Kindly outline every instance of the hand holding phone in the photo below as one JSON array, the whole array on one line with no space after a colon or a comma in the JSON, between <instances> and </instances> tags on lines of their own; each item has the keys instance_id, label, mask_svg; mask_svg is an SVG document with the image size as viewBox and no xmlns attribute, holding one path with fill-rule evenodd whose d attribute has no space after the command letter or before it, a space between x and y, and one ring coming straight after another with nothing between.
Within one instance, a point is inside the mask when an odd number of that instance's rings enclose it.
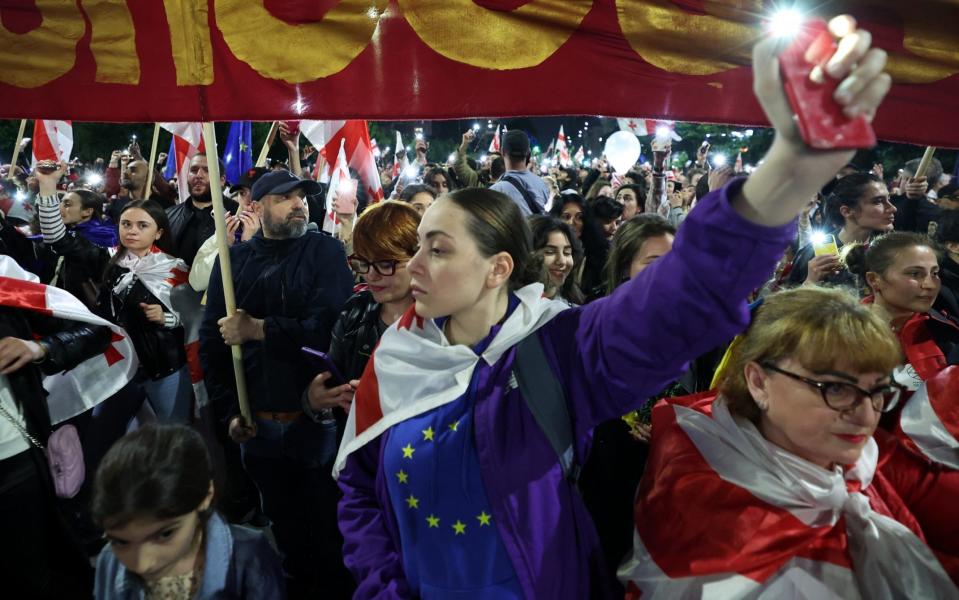
<instances>
[{"instance_id":1,"label":"hand holding phone","mask_svg":"<svg viewBox=\"0 0 959 600\"><path fill-rule=\"evenodd\" d=\"M839 49L825 21L817 18L805 22L796 38L778 57L785 91L796 117L800 135L807 146L817 149L855 149L875 146L877 141L871 125L863 113L851 118L844 114L844 108L834 97L841 82L829 76L827 63L838 53Z\"/></svg>"},{"instance_id":2,"label":"hand holding phone","mask_svg":"<svg viewBox=\"0 0 959 600\"><path fill-rule=\"evenodd\" d=\"M309 364L313 368L315 373L320 374L326 372L331 375L326 382L329 385L336 386L345 384L346 380L341 374L336 366L327 354L309 347L302 347L301 351Z\"/></svg>"},{"instance_id":3,"label":"hand holding phone","mask_svg":"<svg viewBox=\"0 0 959 600\"><path fill-rule=\"evenodd\" d=\"M356 213L358 203L357 198L358 181L353 179L341 179L337 187L334 203L334 213L341 215L352 215Z\"/></svg>"}]
</instances>

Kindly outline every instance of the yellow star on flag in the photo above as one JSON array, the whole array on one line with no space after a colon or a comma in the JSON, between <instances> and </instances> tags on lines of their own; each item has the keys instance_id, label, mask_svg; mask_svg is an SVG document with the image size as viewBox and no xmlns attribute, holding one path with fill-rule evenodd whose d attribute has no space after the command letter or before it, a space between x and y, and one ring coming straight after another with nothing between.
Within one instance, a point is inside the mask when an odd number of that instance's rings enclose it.
<instances>
[{"instance_id":1,"label":"yellow star on flag","mask_svg":"<svg viewBox=\"0 0 959 600\"><path fill-rule=\"evenodd\" d=\"M404 470L401 469L396 475L400 484L406 484L408 481L408 474L406 474Z\"/></svg>"},{"instance_id":2,"label":"yellow star on flag","mask_svg":"<svg viewBox=\"0 0 959 600\"><path fill-rule=\"evenodd\" d=\"M490 524L491 515L488 514L483 511L477 516L480 526L489 526Z\"/></svg>"},{"instance_id":3,"label":"yellow star on flag","mask_svg":"<svg viewBox=\"0 0 959 600\"><path fill-rule=\"evenodd\" d=\"M426 517L428 524L428 528L439 528L440 519L432 514Z\"/></svg>"},{"instance_id":4,"label":"yellow star on flag","mask_svg":"<svg viewBox=\"0 0 959 600\"><path fill-rule=\"evenodd\" d=\"M411 494L410 495L406 500L407 503L409 508L418 509L418 502L420 501Z\"/></svg>"},{"instance_id":5,"label":"yellow star on flag","mask_svg":"<svg viewBox=\"0 0 959 600\"><path fill-rule=\"evenodd\" d=\"M453 535L465 535L466 525L459 520L451 526L454 530L455 534Z\"/></svg>"},{"instance_id":6,"label":"yellow star on flag","mask_svg":"<svg viewBox=\"0 0 959 600\"><path fill-rule=\"evenodd\" d=\"M413 447L409 443L404 447L402 449L404 458L407 458L412 459L414 451L415 451Z\"/></svg>"},{"instance_id":7,"label":"yellow star on flag","mask_svg":"<svg viewBox=\"0 0 959 600\"><path fill-rule=\"evenodd\" d=\"M239 144L239 149L241 153L246 151L249 150L249 146L244 142L241 141Z\"/></svg>"},{"instance_id":8,"label":"yellow star on flag","mask_svg":"<svg viewBox=\"0 0 959 600\"><path fill-rule=\"evenodd\" d=\"M449 425L449 429L454 432L456 432L458 428L459 423L459 419L453 423Z\"/></svg>"},{"instance_id":9,"label":"yellow star on flag","mask_svg":"<svg viewBox=\"0 0 959 600\"><path fill-rule=\"evenodd\" d=\"M427 429L422 431L424 437L424 441L433 441L434 437L434 432L431 426Z\"/></svg>"}]
</instances>

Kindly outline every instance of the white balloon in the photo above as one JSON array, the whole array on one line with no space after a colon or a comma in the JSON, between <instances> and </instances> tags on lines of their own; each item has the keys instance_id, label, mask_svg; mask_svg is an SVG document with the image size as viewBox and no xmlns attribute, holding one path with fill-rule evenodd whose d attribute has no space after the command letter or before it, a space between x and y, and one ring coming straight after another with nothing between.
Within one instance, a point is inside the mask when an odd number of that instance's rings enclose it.
<instances>
[{"instance_id":1,"label":"white balloon","mask_svg":"<svg viewBox=\"0 0 959 600\"><path fill-rule=\"evenodd\" d=\"M617 174L626 174L632 166L635 165L640 156L641 150L641 146L639 140L633 133L625 131L617 131L610 136L606 141L604 152L607 159L614 169Z\"/></svg>"}]
</instances>

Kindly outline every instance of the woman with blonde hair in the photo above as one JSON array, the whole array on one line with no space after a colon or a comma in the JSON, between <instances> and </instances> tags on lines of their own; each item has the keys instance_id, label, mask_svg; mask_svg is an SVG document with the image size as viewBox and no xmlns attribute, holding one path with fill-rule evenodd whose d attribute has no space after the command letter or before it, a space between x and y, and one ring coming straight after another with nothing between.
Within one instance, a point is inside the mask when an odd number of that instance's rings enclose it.
<instances>
[{"instance_id":1,"label":"woman with blonde hair","mask_svg":"<svg viewBox=\"0 0 959 600\"><path fill-rule=\"evenodd\" d=\"M820 597L958 597L959 592L938 560L901 493L877 466L894 459L898 469L922 481L927 468L895 450L895 440L875 431L881 414L896 407L902 390L890 376L900 357L897 341L881 319L849 292L806 287L770 295L756 312L750 327L733 348L718 391L664 402L653 410L653 447L637 496L634 551L619 571L630 596L683 596L736 598L789 595L800 589Z\"/></svg>"}]
</instances>

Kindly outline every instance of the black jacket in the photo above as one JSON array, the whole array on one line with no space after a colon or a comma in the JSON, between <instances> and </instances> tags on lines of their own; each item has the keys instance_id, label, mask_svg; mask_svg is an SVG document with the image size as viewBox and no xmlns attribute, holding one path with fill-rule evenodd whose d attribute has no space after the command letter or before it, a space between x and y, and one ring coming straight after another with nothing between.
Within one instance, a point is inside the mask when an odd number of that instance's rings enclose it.
<instances>
[{"instance_id":1,"label":"black jacket","mask_svg":"<svg viewBox=\"0 0 959 600\"><path fill-rule=\"evenodd\" d=\"M212 214L212 207L199 209L194 206L191 198L166 210L169 223L170 231L174 244L172 254L191 265L200 246L215 233L215 224ZM224 197L223 202L225 210L232 213L237 210L238 204L234 201ZM200 220L197 231L188 233L187 229L196 218Z\"/></svg>"},{"instance_id":2,"label":"black jacket","mask_svg":"<svg viewBox=\"0 0 959 600\"><path fill-rule=\"evenodd\" d=\"M35 334L42 335L40 339L49 349L42 363L28 365L7 376L14 400L23 411L28 431L44 444L51 431L50 419L45 400L47 394L42 383L43 376L68 370L89 358L105 351L111 339L111 332L109 328L59 319L36 312L0 306L0 338L13 337L29 340L35 339Z\"/></svg>"},{"instance_id":3,"label":"black jacket","mask_svg":"<svg viewBox=\"0 0 959 600\"><path fill-rule=\"evenodd\" d=\"M314 374L300 351L305 346L324 351L329 349L333 324L352 291L352 277L342 245L331 237L310 231L298 238L281 240L265 239L261 231L248 242L234 245L230 250L237 309L244 309L253 318L264 319L265 341L247 341L243 346L243 362L251 408L255 411L293 412L301 410L301 395ZM230 347L224 344L217 322L226 315L218 258L211 274L206 307L200 332L200 353L208 392L218 417L227 421L238 413Z\"/></svg>"},{"instance_id":4,"label":"black jacket","mask_svg":"<svg viewBox=\"0 0 959 600\"><path fill-rule=\"evenodd\" d=\"M147 319L139 304L163 305L138 278L121 296L113 292L113 288L121 276L129 270L113 264L107 272L98 299L97 314L123 327L127 332L136 350L140 362L139 373L151 379L158 379L176 372L186 364L186 353L184 345L184 329L182 325L172 329L168 329Z\"/></svg>"},{"instance_id":5,"label":"black jacket","mask_svg":"<svg viewBox=\"0 0 959 600\"><path fill-rule=\"evenodd\" d=\"M959 264L955 261L947 254L940 260L940 268L941 290L934 307L954 318L959 318Z\"/></svg>"},{"instance_id":6,"label":"black jacket","mask_svg":"<svg viewBox=\"0 0 959 600\"><path fill-rule=\"evenodd\" d=\"M926 198L910 199L903 195L891 196L890 201L897 209L894 220L894 230L899 231L911 231L924 234L928 233L928 226L930 221L938 221L942 209L937 205Z\"/></svg>"},{"instance_id":7,"label":"black jacket","mask_svg":"<svg viewBox=\"0 0 959 600\"><path fill-rule=\"evenodd\" d=\"M48 269L50 277L45 280L77 297L92 310L96 310L98 296L105 270L110 258L108 251L104 248L94 244L75 231L68 229L64 237L51 245L44 244L41 255Z\"/></svg>"},{"instance_id":8,"label":"black jacket","mask_svg":"<svg viewBox=\"0 0 959 600\"><path fill-rule=\"evenodd\" d=\"M808 244L797 252L793 260L791 269L786 279L786 285L789 287L795 287L803 284L808 276L808 265L815 255L814 249L812 244ZM822 284L835 286L836 285L842 285L854 289L858 289L859 284L857 276L845 269L843 271L827 277L822 281ZM837 248L841 249L843 245L837 234L835 237Z\"/></svg>"},{"instance_id":9,"label":"black jacket","mask_svg":"<svg viewBox=\"0 0 959 600\"><path fill-rule=\"evenodd\" d=\"M352 296L345 305L333 328L329 356L345 378L351 380L360 378L374 349L386 327L379 317L381 305L375 301L370 291L362 291Z\"/></svg>"}]
</instances>

